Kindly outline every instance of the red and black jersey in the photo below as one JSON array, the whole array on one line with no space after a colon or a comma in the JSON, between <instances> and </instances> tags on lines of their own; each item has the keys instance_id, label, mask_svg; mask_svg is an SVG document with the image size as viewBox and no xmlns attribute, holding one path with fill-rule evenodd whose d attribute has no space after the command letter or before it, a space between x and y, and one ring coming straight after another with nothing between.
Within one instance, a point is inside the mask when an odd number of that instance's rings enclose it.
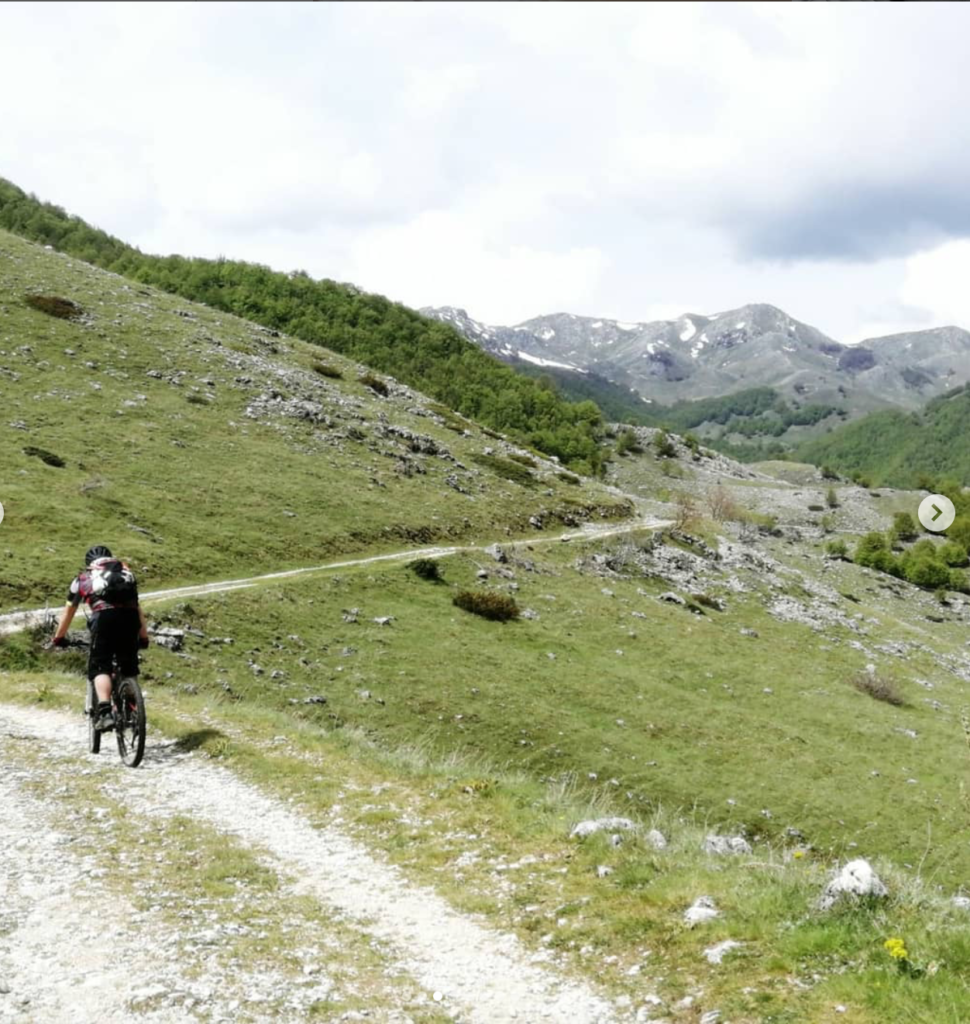
<instances>
[{"instance_id":1,"label":"red and black jersey","mask_svg":"<svg viewBox=\"0 0 970 1024\"><path fill-rule=\"evenodd\" d=\"M112 557L105 557L96 560L78 574L71 583L67 599L69 603L77 607L82 601L88 605L92 613L96 614L109 608L126 607L138 607L137 583L134 575L126 563Z\"/></svg>"}]
</instances>

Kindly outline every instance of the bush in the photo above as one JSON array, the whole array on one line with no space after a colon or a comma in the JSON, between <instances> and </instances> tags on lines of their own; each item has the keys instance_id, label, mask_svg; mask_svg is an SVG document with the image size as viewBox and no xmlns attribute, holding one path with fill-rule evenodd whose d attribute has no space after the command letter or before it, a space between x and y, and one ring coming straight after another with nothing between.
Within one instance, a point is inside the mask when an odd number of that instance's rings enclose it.
<instances>
[{"instance_id":1,"label":"bush","mask_svg":"<svg viewBox=\"0 0 970 1024\"><path fill-rule=\"evenodd\" d=\"M830 480L839 480L839 474L829 465L826 464L821 467L821 475L823 479Z\"/></svg>"},{"instance_id":2,"label":"bush","mask_svg":"<svg viewBox=\"0 0 970 1024\"><path fill-rule=\"evenodd\" d=\"M951 569L942 563L922 556L905 559L903 566L904 577L909 582L921 587L932 589L949 586Z\"/></svg>"},{"instance_id":3,"label":"bush","mask_svg":"<svg viewBox=\"0 0 970 1024\"><path fill-rule=\"evenodd\" d=\"M313 370L317 373L325 377L333 379L343 379L343 372L330 364L318 361L314 361L311 365Z\"/></svg>"},{"instance_id":4,"label":"bush","mask_svg":"<svg viewBox=\"0 0 970 1024\"><path fill-rule=\"evenodd\" d=\"M895 537L901 541L908 541L915 540L919 532L915 522L911 514L907 512L899 512L894 515L892 531Z\"/></svg>"},{"instance_id":5,"label":"bush","mask_svg":"<svg viewBox=\"0 0 970 1024\"><path fill-rule=\"evenodd\" d=\"M366 373L357 379L359 383L369 388L376 393L384 397L388 396L389 392L388 384L380 378L370 373Z\"/></svg>"},{"instance_id":6,"label":"bush","mask_svg":"<svg viewBox=\"0 0 970 1024\"><path fill-rule=\"evenodd\" d=\"M461 609L493 621L506 621L518 618L519 610L514 600L508 596L486 591L461 591L453 598L453 604Z\"/></svg>"},{"instance_id":7,"label":"bush","mask_svg":"<svg viewBox=\"0 0 970 1024\"><path fill-rule=\"evenodd\" d=\"M829 487L826 494L826 503L829 508L833 509L839 507L839 503L835 488Z\"/></svg>"},{"instance_id":8,"label":"bush","mask_svg":"<svg viewBox=\"0 0 970 1024\"><path fill-rule=\"evenodd\" d=\"M676 449L667 432L665 429L660 429L656 435L654 440L657 456L659 458L669 459L676 458Z\"/></svg>"},{"instance_id":9,"label":"bush","mask_svg":"<svg viewBox=\"0 0 970 1024\"><path fill-rule=\"evenodd\" d=\"M627 453L638 454L643 453L643 448L638 439L633 429L628 427L621 431L617 437L616 442L616 454L623 455Z\"/></svg>"},{"instance_id":10,"label":"bush","mask_svg":"<svg viewBox=\"0 0 970 1024\"><path fill-rule=\"evenodd\" d=\"M522 465L532 468L538 468L538 464L535 459L527 455L512 452L514 453L509 453L508 458Z\"/></svg>"},{"instance_id":11,"label":"bush","mask_svg":"<svg viewBox=\"0 0 970 1024\"><path fill-rule=\"evenodd\" d=\"M828 555L843 560L848 560L848 549L846 543L842 538L828 542L825 546L825 550Z\"/></svg>"},{"instance_id":12,"label":"bush","mask_svg":"<svg viewBox=\"0 0 970 1024\"><path fill-rule=\"evenodd\" d=\"M896 706L903 706L905 701L892 680L888 678L877 675L873 672L862 672L851 678L852 685L861 692L866 693L874 699Z\"/></svg>"},{"instance_id":13,"label":"bush","mask_svg":"<svg viewBox=\"0 0 970 1024\"><path fill-rule=\"evenodd\" d=\"M873 531L865 535L857 544L854 556L855 563L862 566L872 567L874 560L878 553L883 552L889 554L887 538L881 532Z\"/></svg>"},{"instance_id":14,"label":"bush","mask_svg":"<svg viewBox=\"0 0 970 1024\"><path fill-rule=\"evenodd\" d=\"M439 564L435 559L421 558L408 563L407 567L417 575L421 579L432 581L440 581L441 577Z\"/></svg>"},{"instance_id":15,"label":"bush","mask_svg":"<svg viewBox=\"0 0 970 1024\"><path fill-rule=\"evenodd\" d=\"M36 294L30 294L24 297L27 305L37 310L58 318L70 320L78 319L84 315L82 307L70 300L54 296L48 296Z\"/></svg>"},{"instance_id":16,"label":"bush","mask_svg":"<svg viewBox=\"0 0 970 1024\"><path fill-rule=\"evenodd\" d=\"M809 504L807 507L809 511L816 512L821 512L825 511L825 506L816 504Z\"/></svg>"},{"instance_id":17,"label":"bush","mask_svg":"<svg viewBox=\"0 0 970 1024\"><path fill-rule=\"evenodd\" d=\"M724 611L724 604L719 598L713 597L703 593L695 593L691 595L694 602L705 607L720 611Z\"/></svg>"},{"instance_id":18,"label":"bush","mask_svg":"<svg viewBox=\"0 0 970 1024\"><path fill-rule=\"evenodd\" d=\"M566 483L575 486L581 484L581 478L575 475L565 471L561 471L556 474L557 478Z\"/></svg>"},{"instance_id":19,"label":"bush","mask_svg":"<svg viewBox=\"0 0 970 1024\"><path fill-rule=\"evenodd\" d=\"M947 565L953 567L961 567L967 565L969 560L965 548L961 545L952 541L946 541L938 550L938 554L941 560Z\"/></svg>"},{"instance_id":20,"label":"bush","mask_svg":"<svg viewBox=\"0 0 970 1024\"><path fill-rule=\"evenodd\" d=\"M193 392L186 395L186 401L192 404L204 406L210 404L208 399L203 395Z\"/></svg>"},{"instance_id":21,"label":"bush","mask_svg":"<svg viewBox=\"0 0 970 1024\"><path fill-rule=\"evenodd\" d=\"M948 587L951 590L962 593L966 593L970 592L970 584L966 573L958 569L951 569Z\"/></svg>"}]
</instances>

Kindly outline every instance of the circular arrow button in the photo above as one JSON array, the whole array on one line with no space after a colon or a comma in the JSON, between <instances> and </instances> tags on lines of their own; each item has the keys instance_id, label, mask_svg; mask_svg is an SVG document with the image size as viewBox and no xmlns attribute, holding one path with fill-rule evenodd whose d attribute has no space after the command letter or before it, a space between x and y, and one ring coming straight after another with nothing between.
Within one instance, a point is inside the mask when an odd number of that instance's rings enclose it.
<instances>
[{"instance_id":1,"label":"circular arrow button","mask_svg":"<svg viewBox=\"0 0 970 1024\"><path fill-rule=\"evenodd\" d=\"M944 495L934 494L923 499L918 510L918 518L925 529L934 532L943 532L953 523L956 513L952 501Z\"/></svg>"}]
</instances>

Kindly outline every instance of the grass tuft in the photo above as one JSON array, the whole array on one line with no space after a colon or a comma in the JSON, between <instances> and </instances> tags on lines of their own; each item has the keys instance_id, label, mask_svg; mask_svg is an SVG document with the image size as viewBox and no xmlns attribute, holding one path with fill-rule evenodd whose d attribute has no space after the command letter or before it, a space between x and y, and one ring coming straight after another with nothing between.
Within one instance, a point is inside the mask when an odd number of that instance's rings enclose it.
<instances>
[{"instance_id":1,"label":"grass tuft","mask_svg":"<svg viewBox=\"0 0 970 1024\"><path fill-rule=\"evenodd\" d=\"M890 679L872 672L864 671L854 676L851 681L853 686L861 692L865 693L875 699L893 706L902 706L906 703L894 682Z\"/></svg>"},{"instance_id":2,"label":"grass tuft","mask_svg":"<svg viewBox=\"0 0 970 1024\"><path fill-rule=\"evenodd\" d=\"M84 314L82 307L73 301L55 296L36 294L28 294L25 298L26 304L32 308L60 319L73 320L81 318Z\"/></svg>"},{"instance_id":3,"label":"grass tuft","mask_svg":"<svg viewBox=\"0 0 970 1024\"><path fill-rule=\"evenodd\" d=\"M518 618L519 610L514 600L508 596L490 592L472 591L461 591L453 598L453 604L461 609L494 621L506 621Z\"/></svg>"}]
</instances>

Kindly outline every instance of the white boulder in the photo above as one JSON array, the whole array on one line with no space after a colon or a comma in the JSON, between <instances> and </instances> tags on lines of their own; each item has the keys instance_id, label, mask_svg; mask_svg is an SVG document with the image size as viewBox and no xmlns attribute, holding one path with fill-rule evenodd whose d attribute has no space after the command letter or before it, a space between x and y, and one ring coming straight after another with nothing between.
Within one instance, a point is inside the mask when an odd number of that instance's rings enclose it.
<instances>
[{"instance_id":1,"label":"white boulder","mask_svg":"<svg viewBox=\"0 0 970 1024\"><path fill-rule=\"evenodd\" d=\"M880 898L888 896L888 890L867 860L859 858L849 862L830 879L823 892L819 902L819 909L828 910L844 897L857 898L870 896Z\"/></svg>"}]
</instances>

